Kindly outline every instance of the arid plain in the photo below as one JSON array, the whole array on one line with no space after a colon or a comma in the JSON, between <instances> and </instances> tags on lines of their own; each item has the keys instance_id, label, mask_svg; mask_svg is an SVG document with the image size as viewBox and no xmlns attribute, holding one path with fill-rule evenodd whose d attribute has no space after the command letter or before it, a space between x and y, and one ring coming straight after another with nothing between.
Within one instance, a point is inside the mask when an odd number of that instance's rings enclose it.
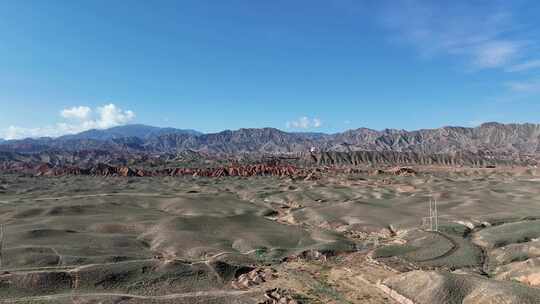
<instances>
[{"instance_id":1,"label":"arid plain","mask_svg":"<svg viewBox=\"0 0 540 304\"><path fill-rule=\"evenodd\" d=\"M399 303L540 303L540 240L540 171L532 168L461 169L419 167L413 172L401 174L369 170L352 173L323 174L315 178L270 177L104 177L82 176L40 177L17 174L4 174L0 179L0 222L2 226L0 285L0 303ZM430 231L423 218L429 216L429 200L438 201L439 231Z\"/></svg>"},{"instance_id":2,"label":"arid plain","mask_svg":"<svg viewBox=\"0 0 540 304\"><path fill-rule=\"evenodd\" d=\"M540 1L464 0L204 1L0 0L0 304L540 304Z\"/></svg>"}]
</instances>

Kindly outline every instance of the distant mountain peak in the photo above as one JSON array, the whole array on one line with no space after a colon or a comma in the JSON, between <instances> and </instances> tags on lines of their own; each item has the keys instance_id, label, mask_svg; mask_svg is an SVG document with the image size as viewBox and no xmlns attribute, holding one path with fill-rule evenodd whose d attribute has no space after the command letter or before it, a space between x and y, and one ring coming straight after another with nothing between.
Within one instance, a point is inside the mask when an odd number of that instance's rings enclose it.
<instances>
[{"instance_id":1,"label":"distant mountain peak","mask_svg":"<svg viewBox=\"0 0 540 304\"><path fill-rule=\"evenodd\" d=\"M482 128L495 127L504 126L504 124L497 122L486 122L482 123L479 127Z\"/></svg>"},{"instance_id":2,"label":"distant mountain peak","mask_svg":"<svg viewBox=\"0 0 540 304\"><path fill-rule=\"evenodd\" d=\"M59 139L85 139L104 140L108 140L126 137L133 137L142 139L146 139L166 134L179 134L198 135L203 134L198 131L172 128L165 128L145 125L143 124L127 124L129 125L118 126L106 129L93 129L70 135L59 137Z\"/></svg>"}]
</instances>

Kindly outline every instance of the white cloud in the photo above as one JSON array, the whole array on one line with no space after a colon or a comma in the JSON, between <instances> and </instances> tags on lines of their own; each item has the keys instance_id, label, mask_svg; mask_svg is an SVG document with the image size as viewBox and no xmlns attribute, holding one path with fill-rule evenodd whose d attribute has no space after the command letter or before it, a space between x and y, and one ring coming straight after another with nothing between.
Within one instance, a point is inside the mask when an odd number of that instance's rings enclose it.
<instances>
[{"instance_id":1,"label":"white cloud","mask_svg":"<svg viewBox=\"0 0 540 304\"><path fill-rule=\"evenodd\" d=\"M18 139L30 137L56 137L64 135L77 133L91 129L104 129L129 123L135 118L135 112L128 110L123 110L112 104L109 104L99 107L94 110L85 106L78 106L65 109L59 112L61 116L69 122L59 122L53 125L35 128L28 128L17 126L11 126L4 130L0 130L0 137L7 139Z\"/></svg>"},{"instance_id":2,"label":"white cloud","mask_svg":"<svg viewBox=\"0 0 540 304\"><path fill-rule=\"evenodd\" d=\"M322 123L320 119L319 118L315 118L312 120L312 124L314 128L318 128L321 127Z\"/></svg>"},{"instance_id":3,"label":"white cloud","mask_svg":"<svg viewBox=\"0 0 540 304\"><path fill-rule=\"evenodd\" d=\"M305 117L301 117L296 120L286 122L286 128L305 129L318 128L322 126L322 121L318 118L311 118L304 116Z\"/></svg>"},{"instance_id":4,"label":"white cloud","mask_svg":"<svg viewBox=\"0 0 540 304\"><path fill-rule=\"evenodd\" d=\"M524 63L514 65L508 68L507 71L512 72L519 72L533 69L537 69L540 68L540 60L529 60L531 61L522 62Z\"/></svg>"},{"instance_id":5,"label":"white cloud","mask_svg":"<svg viewBox=\"0 0 540 304\"><path fill-rule=\"evenodd\" d=\"M529 80L527 81L517 81L507 82L506 85L511 91L518 93L533 93L540 92L540 80Z\"/></svg>"},{"instance_id":6,"label":"white cloud","mask_svg":"<svg viewBox=\"0 0 540 304\"><path fill-rule=\"evenodd\" d=\"M103 129L125 124L134 119L135 115L131 110L124 111L117 107L113 104L109 104L104 106L96 108L100 116L96 123L96 128Z\"/></svg>"},{"instance_id":7,"label":"white cloud","mask_svg":"<svg viewBox=\"0 0 540 304\"><path fill-rule=\"evenodd\" d=\"M528 44L525 39L518 39L518 25L512 14L512 8L505 2L491 2L489 6L484 3L434 1L396 0L388 3L383 9L379 17L382 25L388 29L395 41L409 44L418 49L423 56L429 57L443 54L462 57L474 68L495 68L507 66L521 56ZM510 32L515 38L507 38Z\"/></svg>"},{"instance_id":8,"label":"white cloud","mask_svg":"<svg viewBox=\"0 0 540 304\"><path fill-rule=\"evenodd\" d=\"M74 107L65 109L60 112L62 117L69 119L70 119L74 118L83 120L88 119L92 111L89 107L85 106L77 106L79 107Z\"/></svg>"},{"instance_id":9,"label":"white cloud","mask_svg":"<svg viewBox=\"0 0 540 304\"><path fill-rule=\"evenodd\" d=\"M510 62L514 57L516 57L519 51L519 43L515 42L505 41L490 41L490 42L479 45L474 52L475 59L475 63L478 67L483 68L494 68L503 66Z\"/></svg>"}]
</instances>

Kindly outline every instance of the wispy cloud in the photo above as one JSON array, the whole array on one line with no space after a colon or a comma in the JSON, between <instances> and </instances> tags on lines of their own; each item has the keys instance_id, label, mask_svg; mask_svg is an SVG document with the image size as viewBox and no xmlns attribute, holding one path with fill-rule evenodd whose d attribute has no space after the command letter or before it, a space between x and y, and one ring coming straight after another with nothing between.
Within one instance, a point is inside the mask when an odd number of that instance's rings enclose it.
<instances>
[{"instance_id":1,"label":"wispy cloud","mask_svg":"<svg viewBox=\"0 0 540 304\"><path fill-rule=\"evenodd\" d=\"M475 119L473 120L472 120L468 122L467 121L467 126L471 127L475 127L479 126L487 121L483 119Z\"/></svg>"},{"instance_id":2,"label":"wispy cloud","mask_svg":"<svg viewBox=\"0 0 540 304\"><path fill-rule=\"evenodd\" d=\"M286 123L286 127L290 129L290 128L301 129L305 129L318 128L322 126L322 121L318 118L310 118L306 116L305 116L297 119L298 120L289 121Z\"/></svg>"},{"instance_id":3,"label":"wispy cloud","mask_svg":"<svg viewBox=\"0 0 540 304\"><path fill-rule=\"evenodd\" d=\"M520 72L535 69L539 69L540 67L540 60L531 60L518 64L516 64L507 68L507 71L512 72Z\"/></svg>"},{"instance_id":4,"label":"wispy cloud","mask_svg":"<svg viewBox=\"0 0 540 304\"><path fill-rule=\"evenodd\" d=\"M527 41L516 37L510 39L507 34L515 29L516 23L508 6L501 2L490 2L490 6L479 2L432 1L396 0L385 6L380 16L380 21L389 31L395 40L409 44L418 49L421 54L429 57L443 54L464 57L472 68L480 69L505 67L521 56Z\"/></svg>"},{"instance_id":5,"label":"wispy cloud","mask_svg":"<svg viewBox=\"0 0 540 304\"><path fill-rule=\"evenodd\" d=\"M477 67L484 68L494 68L504 66L510 62L514 58L519 54L520 49L520 45L518 42L502 41L489 41L491 42L484 43L476 47L474 51L474 63Z\"/></svg>"},{"instance_id":6,"label":"wispy cloud","mask_svg":"<svg viewBox=\"0 0 540 304\"><path fill-rule=\"evenodd\" d=\"M7 139L18 139L30 137L34 138L47 136L54 137L63 135L76 133L91 129L104 129L116 126L127 124L135 118L135 113L129 110L123 110L112 104L109 104L99 107L94 110L86 106L78 106L60 110L60 116L66 120L52 125L41 127L31 128L16 126L11 126L4 130L0 130L0 137Z\"/></svg>"},{"instance_id":7,"label":"wispy cloud","mask_svg":"<svg viewBox=\"0 0 540 304\"><path fill-rule=\"evenodd\" d=\"M531 79L533 80L519 81L515 81L507 82L506 85L511 91L518 93L536 93L540 92L540 79Z\"/></svg>"}]
</instances>

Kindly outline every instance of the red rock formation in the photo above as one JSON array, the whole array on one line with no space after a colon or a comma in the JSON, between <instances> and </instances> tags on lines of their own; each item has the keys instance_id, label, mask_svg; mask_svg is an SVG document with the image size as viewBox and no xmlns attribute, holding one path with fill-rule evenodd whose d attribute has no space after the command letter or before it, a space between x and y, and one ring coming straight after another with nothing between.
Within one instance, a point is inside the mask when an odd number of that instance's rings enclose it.
<instances>
[{"instance_id":1,"label":"red rock formation","mask_svg":"<svg viewBox=\"0 0 540 304\"><path fill-rule=\"evenodd\" d=\"M392 169L388 172L394 175L405 176L412 176L417 174L417 172L411 168L407 167L397 167Z\"/></svg>"},{"instance_id":2,"label":"red rock formation","mask_svg":"<svg viewBox=\"0 0 540 304\"><path fill-rule=\"evenodd\" d=\"M53 176L76 175L105 176L135 177L156 176L189 176L212 177L216 178L233 176L240 177L263 176L272 176L298 178L313 178L313 174L320 170L314 169L303 169L289 165L269 164L237 165L225 167L209 168L173 168L154 170L137 169L125 166L113 166L101 163L87 168L83 168L75 166L52 166L46 163L35 166L23 163L12 163L4 162L0 164L0 170L7 172L21 172L33 174L36 176ZM323 171L328 171L328 168Z\"/></svg>"},{"instance_id":3,"label":"red rock formation","mask_svg":"<svg viewBox=\"0 0 540 304\"><path fill-rule=\"evenodd\" d=\"M35 167L36 172L35 175L37 176L41 176L50 175L50 173L51 169L48 164L41 164L43 165L39 165L36 169Z\"/></svg>"}]
</instances>

